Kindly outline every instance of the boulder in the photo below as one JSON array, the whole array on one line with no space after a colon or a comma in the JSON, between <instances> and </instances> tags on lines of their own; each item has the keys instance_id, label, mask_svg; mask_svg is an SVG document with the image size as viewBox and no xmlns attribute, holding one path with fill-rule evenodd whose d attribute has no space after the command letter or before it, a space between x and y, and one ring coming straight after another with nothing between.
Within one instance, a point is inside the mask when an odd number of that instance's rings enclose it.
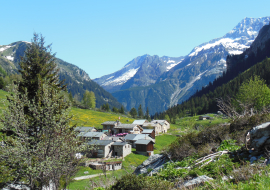
<instances>
[{"instance_id":1,"label":"boulder","mask_svg":"<svg viewBox=\"0 0 270 190\"><path fill-rule=\"evenodd\" d=\"M156 173L162 168L163 168L165 163L166 163L167 157L167 156L160 154L154 154L156 155L152 155L140 165L135 169L134 174L136 174L136 175L149 173L149 175L151 170L151 174Z\"/></svg>"},{"instance_id":2,"label":"boulder","mask_svg":"<svg viewBox=\"0 0 270 190\"><path fill-rule=\"evenodd\" d=\"M200 185L201 185L207 181L213 180L213 178L211 178L205 175L201 176L200 176L184 182L185 183L178 184L177 187L178 188L190 189L194 187L196 187Z\"/></svg>"},{"instance_id":3,"label":"boulder","mask_svg":"<svg viewBox=\"0 0 270 190\"><path fill-rule=\"evenodd\" d=\"M256 149L254 150L259 150L263 148L265 146L269 146L270 144L270 122L267 122L255 127L251 130L249 134L250 136L250 147Z\"/></svg>"}]
</instances>

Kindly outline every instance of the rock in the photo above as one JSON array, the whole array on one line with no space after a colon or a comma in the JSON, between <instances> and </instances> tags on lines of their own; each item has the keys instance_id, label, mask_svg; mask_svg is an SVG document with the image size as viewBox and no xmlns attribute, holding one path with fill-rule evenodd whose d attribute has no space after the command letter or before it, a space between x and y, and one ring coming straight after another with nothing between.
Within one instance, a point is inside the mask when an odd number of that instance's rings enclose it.
<instances>
[{"instance_id":1,"label":"rock","mask_svg":"<svg viewBox=\"0 0 270 190\"><path fill-rule=\"evenodd\" d=\"M257 160L257 157L254 156L250 158L250 162L252 163Z\"/></svg>"},{"instance_id":2,"label":"rock","mask_svg":"<svg viewBox=\"0 0 270 190\"><path fill-rule=\"evenodd\" d=\"M270 145L270 122L267 122L253 128L250 132L250 147L256 149L254 150L259 150L263 148L263 146L268 145Z\"/></svg>"},{"instance_id":3,"label":"rock","mask_svg":"<svg viewBox=\"0 0 270 190\"><path fill-rule=\"evenodd\" d=\"M165 162L166 164L167 156L160 154L154 154L156 155L152 155L140 165L135 169L134 174L136 174L136 175L149 173L149 170L151 170L151 174L156 173L157 173L162 167L163 169Z\"/></svg>"},{"instance_id":4,"label":"rock","mask_svg":"<svg viewBox=\"0 0 270 190\"><path fill-rule=\"evenodd\" d=\"M177 184L177 188L191 188L201 185L207 181L213 180L213 178L211 178L205 175L201 176L200 176L192 179L178 185Z\"/></svg>"}]
</instances>

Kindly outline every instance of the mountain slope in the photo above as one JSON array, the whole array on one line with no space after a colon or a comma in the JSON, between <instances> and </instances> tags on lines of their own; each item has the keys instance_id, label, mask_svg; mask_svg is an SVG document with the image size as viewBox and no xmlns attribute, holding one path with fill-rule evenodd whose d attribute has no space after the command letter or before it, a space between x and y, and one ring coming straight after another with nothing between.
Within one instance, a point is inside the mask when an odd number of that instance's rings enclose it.
<instances>
[{"instance_id":1,"label":"mountain slope","mask_svg":"<svg viewBox=\"0 0 270 190\"><path fill-rule=\"evenodd\" d=\"M262 18L245 18L235 27L231 31L220 38L215 39L194 48L181 62L159 76L154 85L133 89L131 88L113 92L113 96L124 105L126 105L128 110L133 107L137 108L141 104L145 111L148 106L152 114L163 111L187 99L191 96L198 90L207 85L221 75L227 68L226 59L228 55L241 54L245 49L249 48L251 44L258 34L260 29L270 21L270 17L264 17ZM150 97L154 94L149 92L157 93L154 97ZM135 97L140 94L143 97Z\"/></svg>"},{"instance_id":2,"label":"mountain slope","mask_svg":"<svg viewBox=\"0 0 270 190\"><path fill-rule=\"evenodd\" d=\"M62 60L57 58L56 62L60 70L59 73L59 77L61 80L65 79L67 84L68 91L72 93L74 97L76 93L80 99L83 95L85 90L94 91L96 98L96 106L99 107L104 104L108 102L111 107L116 107L120 108L121 104L109 93L106 91L95 82L91 80L87 73L75 65L66 62ZM5 69L8 74L14 74L18 72L19 66L20 56L24 56L24 52L29 42L19 41L20 42L15 42L8 45L4 45L0 46L0 65Z\"/></svg>"},{"instance_id":3,"label":"mountain slope","mask_svg":"<svg viewBox=\"0 0 270 190\"><path fill-rule=\"evenodd\" d=\"M108 75L103 76L99 78L92 79L99 84L105 89L110 92L113 92L139 86L148 86L152 84L155 84L157 79L165 72L166 72L182 61L184 57L173 58L164 56L165 57L160 57L156 55L152 56L146 54L142 56L139 56L132 60L128 63L120 70Z\"/></svg>"},{"instance_id":4,"label":"mountain slope","mask_svg":"<svg viewBox=\"0 0 270 190\"><path fill-rule=\"evenodd\" d=\"M175 116L179 115L183 116L188 110L192 114L197 114L214 113L218 111L216 99L222 97L222 98L233 97L236 95L241 84L246 80L250 78L255 75L259 76L264 79L267 85L270 86L270 59L265 57L270 57L270 25L266 25L260 30L259 34L252 44L250 48L238 55L228 56L227 61L228 68L227 72L220 77L216 79L206 87L197 92L185 102L176 106L175 106L160 114L156 114L155 117L162 118L167 114L172 118L177 117Z\"/></svg>"}]
</instances>

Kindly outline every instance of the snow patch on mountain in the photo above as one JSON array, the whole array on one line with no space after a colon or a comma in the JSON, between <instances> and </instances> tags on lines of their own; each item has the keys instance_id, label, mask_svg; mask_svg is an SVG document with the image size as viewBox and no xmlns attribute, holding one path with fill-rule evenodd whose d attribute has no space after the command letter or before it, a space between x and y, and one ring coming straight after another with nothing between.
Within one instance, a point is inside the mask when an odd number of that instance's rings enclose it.
<instances>
[{"instance_id":1,"label":"snow patch on mountain","mask_svg":"<svg viewBox=\"0 0 270 190\"><path fill-rule=\"evenodd\" d=\"M139 67L135 69L131 69L124 73L120 76L112 80L108 81L107 81L108 80L113 78L115 76L110 77L107 79L106 79L107 82L102 83L101 85L103 86L107 86L112 84L116 85L120 85L124 83L134 76L137 72L140 67Z\"/></svg>"},{"instance_id":2,"label":"snow patch on mountain","mask_svg":"<svg viewBox=\"0 0 270 190\"><path fill-rule=\"evenodd\" d=\"M207 50L211 48L213 48L219 45L223 45L225 48L229 49L229 53L230 52L233 54L235 51L237 54L241 54L238 52L241 52L242 53L245 49L249 47L243 44L241 44L234 40L229 38L223 38L211 43L209 43L200 47L200 46L194 48L193 52L189 54L190 57L195 56L197 56L199 52L201 52L203 50Z\"/></svg>"},{"instance_id":3,"label":"snow patch on mountain","mask_svg":"<svg viewBox=\"0 0 270 190\"><path fill-rule=\"evenodd\" d=\"M14 57L10 56L6 56L7 59L11 61L14 61Z\"/></svg>"},{"instance_id":4,"label":"snow patch on mountain","mask_svg":"<svg viewBox=\"0 0 270 190\"><path fill-rule=\"evenodd\" d=\"M7 45L8 46L0 47L0 52L2 52L10 48L15 46L16 45L11 46Z\"/></svg>"}]
</instances>

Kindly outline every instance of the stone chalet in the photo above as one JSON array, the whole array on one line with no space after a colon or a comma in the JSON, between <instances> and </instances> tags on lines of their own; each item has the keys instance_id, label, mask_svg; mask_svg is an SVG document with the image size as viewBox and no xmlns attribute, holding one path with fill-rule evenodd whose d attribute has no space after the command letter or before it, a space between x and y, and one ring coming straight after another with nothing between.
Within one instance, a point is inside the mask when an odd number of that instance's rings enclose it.
<instances>
[{"instance_id":1,"label":"stone chalet","mask_svg":"<svg viewBox=\"0 0 270 190\"><path fill-rule=\"evenodd\" d=\"M97 132L97 129L94 127L77 127L76 126L75 131L80 132Z\"/></svg>"},{"instance_id":2,"label":"stone chalet","mask_svg":"<svg viewBox=\"0 0 270 190\"><path fill-rule=\"evenodd\" d=\"M112 156L119 156L124 157L130 154L132 149L130 148L132 148L131 145L126 142L114 142L112 145Z\"/></svg>"},{"instance_id":3,"label":"stone chalet","mask_svg":"<svg viewBox=\"0 0 270 190\"><path fill-rule=\"evenodd\" d=\"M167 128L167 130L170 129L170 123L166 120L152 120L151 123L159 123L164 129Z\"/></svg>"},{"instance_id":4,"label":"stone chalet","mask_svg":"<svg viewBox=\"0 0 270 190\"><path fill-rule=\"evenodd\" d=\"M139 127L144 127L142 126L146 123L150 123L149 122L148 120L133 120L135 121L131 124L135 124L141 126Z\"/></svg>"},{"instance_id":5,"label":"stone chalet","mask_svg":"<svg viewBox=\"0 0 270 190\"><path fill-rule=\"evenodd\" d=\"M136 148L136 152L143 155L150 156L154 154L154 144L155 144L154 142L150 140L141 139L135 142Z\"/></svg>"},{"instance_id":6,"label":"stone chalet","mask_svg":"<svg viewBox=\"0 0 270 190\"><path fill-rule=\"evenodd\" d=\"M133 146L131 147L136 147L135 142L140 139L145 139L150 140L154 142L155 142L155 138L154 140L150 135L146 134L129 134L125 136L124 139L124 140L130 144L131 145Z\"/></svg>"},{"instance_id":7,"label":"stone chalet","mask_svg":"<svg viewBox=\"0 0 270 190\"><path fill-rule=\"evenodd\" d=\"M156 135L160 133L164 133L164 131L167 132L167 130L163 129L161 125L162 124L156 123L146 123L143 125L143 129L153 129L154 130Z\"/></svg>"},{"instance_id":8,"label":"stone chalet","mask_svg":"<svg viewBox=\"0 0 270 190\"><path fill-rule=\"evenodd\" d=\"M94 147L94 149L92 152L93 157L104 158L109 158L113 156L125 157L126 156L131 153L131 145L130 145L126 142L114 142L110 140L99 140L95 141L92 141L87 144Z\"/></svg>"},{"instance_id":9,"label":"stone chalet","mask_svg":"<svg viewBox=\"0 0 270 190\"><path fill-rule=\"evenodd\" d=\"M103 132L82 132L77 135L80 137L82 137L83 140L89 140L87 141L96 140L100 140L104 139L104 137L108 136Z\"/></svg>"},{"instance_id":10,"label":"stone chalet","mask_svg":"<svg viewBox=\"0 0 270 190\"><path fill-rule=\"evenodd\" d=\"M116 134L121 133L137 134L139 134L143 131L143 127L142 129L139 125L133 124L121 124L119 125L114 127L114 130Z\"/></svg>"},{"instance_id":11,"label":"stone chalet","mask_svg":"<svg viewBox=\"0 0 270 190\"><path fill-rule=\"evenodd\" d=\"M107 121L101 124L103 126L103 130L108 130L108 135L114 135L115 133L115 132L114 128L122 123L119 121Z\"/></svg>"},{"instance_id":12,"label":"stone chalet","mask_svg":"<svg viewBox=\"0 0 270 190\"><path fill-rule=\"evenodd\" d=\"M102 158L107 157L109 157L111 153L111 146L114 142L110 140L96 140L88 142L88 145L93 146L94 146L94 150L92 150L92 155L93 155L92 157Z\"/></svg>"}]
</instances>

